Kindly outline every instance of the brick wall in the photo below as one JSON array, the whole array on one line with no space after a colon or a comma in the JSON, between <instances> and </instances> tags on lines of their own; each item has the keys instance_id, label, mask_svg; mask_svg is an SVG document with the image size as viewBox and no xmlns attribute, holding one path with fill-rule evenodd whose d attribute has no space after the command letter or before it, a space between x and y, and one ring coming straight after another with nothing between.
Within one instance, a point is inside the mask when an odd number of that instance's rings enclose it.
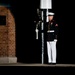
<instances>
[{"instance_id":1,"label":"brick wall","mask_svg":"<svg viewBox=\"0 0 75 75\"><path fill-rule=\"evenodd\" d=\"M6 16L6 25L0 25L0 57L14 57L15 55L15 49L16 51L15 46L15 23L14 18L11 12L10 11L10 10L3 6L0 6L0 16L3 16L1 15Z\"/></svg>"}]
</instances>

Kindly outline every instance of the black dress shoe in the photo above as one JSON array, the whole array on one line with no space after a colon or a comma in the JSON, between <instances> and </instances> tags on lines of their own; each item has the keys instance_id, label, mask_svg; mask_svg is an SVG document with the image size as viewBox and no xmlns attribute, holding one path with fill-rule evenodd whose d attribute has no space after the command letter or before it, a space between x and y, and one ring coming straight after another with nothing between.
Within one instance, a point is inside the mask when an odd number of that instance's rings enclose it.
<instances>
[{"instance_id":1,"label":"black dress shoe","mask_svg":"<svg viewBox=\"0 0 75 75\"><path fill-rule=\"evenodd\" d=\"M56 63L52 63L52 65L56 65Z\"/></svg>"},{"instance_id":2,"label":"black dress shoe","mask_svg":"<svg viewBox=\"0 0 75 75\"><path fill-rule=\"evenodd\" d=\"M52 65L52 63L47 63L50 65Z\"/></svg>"}]
</instances>

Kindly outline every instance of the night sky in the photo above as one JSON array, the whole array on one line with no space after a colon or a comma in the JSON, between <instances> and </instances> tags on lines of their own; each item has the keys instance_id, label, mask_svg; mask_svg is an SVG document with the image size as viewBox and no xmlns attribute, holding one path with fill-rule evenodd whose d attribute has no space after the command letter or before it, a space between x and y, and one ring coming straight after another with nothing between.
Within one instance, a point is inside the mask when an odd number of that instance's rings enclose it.
<instances>
[{"instance_id":1,"label":"night sky","mask_svg":"<svg viewBox=\"0 0 75 75\"><path fill-rule=\"evenodd\" d=\"M40 42L38 41L36 41L35 38L35 26L34 21L37 17L35 16L37 16L36 11L37 13L36 9L39 8L39 2L41 1L37 0L30 0L30 2L28 1L25 2L24 0L19 1L17 0L2 0L2 1L0 0L0 4L8 5L12 6L9 8L13 14L15 18L16 26L16 56L18 57L18 61L20 62L29 63L41 63L41 54L40 43L37 47L37 50L36 47L36 42ZM52 3L53 9L50 11L52 11L56 14L55 16L59 26L59 33L57 47L57 63L75 63L74 59L75 55L74 50L75 49L74 44L73 44L75 40L74 33L75 32L74 29L75 31L74 26L74 22L75 22L73 18L74 18L75 14L74 13L74 9L73 2L65 2L65 0L53 0L53 5Z\"/></svg>"}]
</instances>

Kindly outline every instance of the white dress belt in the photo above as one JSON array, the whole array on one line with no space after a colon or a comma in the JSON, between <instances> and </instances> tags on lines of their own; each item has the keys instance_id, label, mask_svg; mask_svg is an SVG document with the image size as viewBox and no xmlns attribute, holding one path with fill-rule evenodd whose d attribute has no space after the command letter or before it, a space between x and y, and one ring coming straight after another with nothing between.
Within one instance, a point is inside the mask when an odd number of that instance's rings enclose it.
<instances>
[{"instance_id":1,"label":"white dress belt","mask_svg":"<svg viewBox=\"0 0 75 75\"><path fill-rule=\"evenodd\" d=\"M51 31L46 31L49 32L54 32L54 30L49 30Z\"/></svg>"}]
</instances>

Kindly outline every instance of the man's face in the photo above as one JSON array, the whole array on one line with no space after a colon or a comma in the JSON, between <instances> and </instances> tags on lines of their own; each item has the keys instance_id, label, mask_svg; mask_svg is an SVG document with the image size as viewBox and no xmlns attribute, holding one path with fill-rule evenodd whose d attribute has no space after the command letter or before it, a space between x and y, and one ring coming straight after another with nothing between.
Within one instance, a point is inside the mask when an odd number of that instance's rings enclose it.
<instances>
[{"instance_id":1,"label":"man's face","mask_svg":"<svg viewBox=\"0 0 75 75\"><path fill-rule=\"evenodd\" d=\"M54 19L52 18L55 16L48 16L48 17L50 21Z\"/></svg>"}]
</instances>

